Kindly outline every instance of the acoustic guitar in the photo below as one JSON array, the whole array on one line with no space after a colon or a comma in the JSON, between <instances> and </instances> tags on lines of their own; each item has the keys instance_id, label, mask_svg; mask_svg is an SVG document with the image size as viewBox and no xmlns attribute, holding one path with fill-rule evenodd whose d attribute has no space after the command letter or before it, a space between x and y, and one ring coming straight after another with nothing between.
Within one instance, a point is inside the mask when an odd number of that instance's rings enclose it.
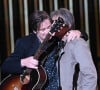
<instances>
[{"instance_id":1,"label":"acoustic guitar","mask_svg":"<svg viewBox=\"0 0 100 90\"><path fill-rule=\"evenodd\" d=\"M47 78L46 72L45 71L43 67L43 63L45 59L41 62L40 63L38 67L38 69L32 69L28 68L20 75L10 75L3 79L5 80L1 81L0 86L0 90L42 90L43 87L46 82ZM52 25L51 29L47 35L46 36L46 37L43 42L40 46L36 52L34 56L35 59L39 60L40 56L44 53L47 48L46 45L48 41L51 37L54 32L57 32L59 37L60 35L58 31L58 29L59 31L61 27L65 27L67 25L65 25L63 20L60 16ZM27 79L27 75L29 78L30 79ZM58 35L56 34L55 34L56 36Z\"/></svg>"}]
</instances>

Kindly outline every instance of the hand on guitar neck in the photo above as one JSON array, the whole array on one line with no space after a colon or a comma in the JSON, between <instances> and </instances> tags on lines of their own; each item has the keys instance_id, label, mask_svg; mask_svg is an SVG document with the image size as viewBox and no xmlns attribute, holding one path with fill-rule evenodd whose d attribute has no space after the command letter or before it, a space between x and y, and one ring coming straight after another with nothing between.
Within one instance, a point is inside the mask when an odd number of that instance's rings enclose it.
<instances>
[{"instance_id":1,"label":"hand on guitar neck","mask_svg":"<svg viewBox=\"0 0 100 90\"><path fill-rule=\"evenodd\" d=\"M35 69L39 68L38 67L38 60L34 59L34 56L32 56L25 58L21 59L21 66L24 67Z\"/></svg>"}]
</instances>

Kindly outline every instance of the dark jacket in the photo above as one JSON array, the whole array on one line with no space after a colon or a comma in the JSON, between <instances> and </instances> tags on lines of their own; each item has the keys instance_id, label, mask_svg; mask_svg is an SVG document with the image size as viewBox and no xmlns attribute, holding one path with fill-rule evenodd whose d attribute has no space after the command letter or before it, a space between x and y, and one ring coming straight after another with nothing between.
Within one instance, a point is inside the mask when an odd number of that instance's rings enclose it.
<instances>
[{"instance_id":1,"label":"dark jacket","mask_svg":"<svg viewBox=\"0 0 100 90\"><path fill-rule=\"evenodd\" d=\"M13 53L6 59L2 65L2 71L8 73L22 73L24 68L21 67L20 62L22 58L25 58L29 56L33 56L39 46L40 43L38 39L35 34L31 34L28 36L26 36L22 38L17 40L16 43L16 45Z\"/></svg>"}]
</instances>

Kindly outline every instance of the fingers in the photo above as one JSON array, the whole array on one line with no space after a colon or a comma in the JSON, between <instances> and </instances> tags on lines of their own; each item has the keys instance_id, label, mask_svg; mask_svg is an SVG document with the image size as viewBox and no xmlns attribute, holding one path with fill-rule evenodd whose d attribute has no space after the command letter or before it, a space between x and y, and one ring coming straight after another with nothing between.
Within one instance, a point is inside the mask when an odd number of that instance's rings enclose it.
<instances>
[{"instance_id":1,"label":"fingers","mask_svg":"<svg viewBox=\"0 0 100 90\"><path fill-rule=\"evenodd\" d=\"M29 69L30 68L37 69L38 67L38 61L34 59L35 60L32 59L30 59L25 62L27 62L26 65Z\"/></svg>"},{"instance_id":2,"label":"fingers","mask_svg":"<svg viewBox=\"0 0 100 90\"><path fill-rule=\"evenodd\" d=\"M30 81L30 75L26 75L24 79L22 81L23 84L28 84Z\"/></svg>"},{"instance_id":3,"label":"fingers","mask_svg":"<svg viewBox=\"0 0 100 90\"><path fill-rule=\"evenodd\" d=\"M36 69L38 68L38 60L34 59L34 57L32 56L27 58L21 59L21 66L24 67Z\"/></svg>"},{"instance_id":4,"label":"fingers","mask_svg":"<svg viewBox=\"0 0 100 90\"><path fill-rule=\"evenodd\" d=\"M81 32L78 30L72 30L68 32L67 33L67 42L69 42L75 39L76 37L76 39L80 38Z\"/></svg>"}]
</instances>

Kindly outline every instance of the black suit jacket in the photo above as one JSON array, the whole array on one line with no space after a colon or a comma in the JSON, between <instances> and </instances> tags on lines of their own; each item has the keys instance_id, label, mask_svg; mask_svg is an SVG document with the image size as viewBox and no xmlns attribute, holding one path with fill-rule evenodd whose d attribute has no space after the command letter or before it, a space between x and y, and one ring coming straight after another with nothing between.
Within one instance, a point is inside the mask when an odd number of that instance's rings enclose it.
<instances>
[{"instance_id":1,"label":"black suit jacket","mask_svg":"<svg viewBox=\"0 0 100 90\"><path fill-rule=\"evenodd\" d=\"M9 57L8 56L4 62L3 61L2 67L2 71L5 73L10 73L8 74L13 73L18 73L18 74L23 72L24 67L23 69L20 64L22 64L20 62L22 58L28 57L29 56L33 56L36 51L38 48L40 44L39 40L35 34L33 33L28 36L22 37L22 38L17 40L16 43L14 51Z\"/></svg>"}]
</instances>

